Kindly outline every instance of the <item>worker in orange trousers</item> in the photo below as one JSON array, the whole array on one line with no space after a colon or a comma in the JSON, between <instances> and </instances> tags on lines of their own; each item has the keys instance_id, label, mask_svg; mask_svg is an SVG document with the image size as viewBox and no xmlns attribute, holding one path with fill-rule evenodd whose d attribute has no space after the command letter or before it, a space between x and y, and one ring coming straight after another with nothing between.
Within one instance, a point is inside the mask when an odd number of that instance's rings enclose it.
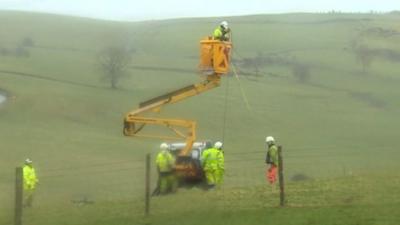
<instances>
[{"instance_id":1,"label":"worker in orange trousers","mask_svg":"<svg viewBox=\"0 0 400 225\"><path fill-rule=\"evenodd\" d=\"M273 137L272 136L268 136L267 138L266 136L266 142L268 149L266 157L266 164L269 165L269 166L266 171L266 177L270 184L274 184L277 180L278 167L279 163L278 158L278 150L275 144L275 141Z\"/></svg>"}]
</instances>

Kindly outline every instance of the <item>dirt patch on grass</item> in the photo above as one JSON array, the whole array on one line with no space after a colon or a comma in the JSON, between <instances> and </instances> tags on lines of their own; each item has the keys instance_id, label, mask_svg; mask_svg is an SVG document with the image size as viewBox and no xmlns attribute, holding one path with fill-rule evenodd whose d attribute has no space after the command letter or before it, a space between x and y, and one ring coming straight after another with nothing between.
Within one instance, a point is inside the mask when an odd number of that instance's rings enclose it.
<instances>
[{"instance_id":1,"label":"dirt patch on grass","mask_svg":"<svg viewBox=\"0 0 400 225\"><path fill-rule=\"evenodd\" d=\"M293 175L290 179L291 181L296 182L304 181L308 181L312 180L312 178L304 174L300 173Z\"/></svg>"},{"instance_id":2,"label":"dirt patch on grass","mask_svg":"<svg viewBox=\"0 0 400 225\"><path fill-rule=\"evenodd\" d=\"M352 97L360 101L368 103L371 106L377 108L384 108L388 105L387 104L386 102L382 100L377 98L370 93L366 92L355 92L349 91L348 94Z\"/></svg>"},{"instance_id":3,"label":"dirt patch on grass","mask_svg":"<svg viewBox=\"0 0 400 225\"><path fill-rule=\"evenodd\" d=\"M324 85L312 83L308 85L315 87L331 91L342 92L346 92L349 96L358 101L366 103L372 107L382 109L388 106L387 102L383 100L378 98L371 93L367 92L353 91L340 88L331 87Z\"/></svg>"}]
</instances>

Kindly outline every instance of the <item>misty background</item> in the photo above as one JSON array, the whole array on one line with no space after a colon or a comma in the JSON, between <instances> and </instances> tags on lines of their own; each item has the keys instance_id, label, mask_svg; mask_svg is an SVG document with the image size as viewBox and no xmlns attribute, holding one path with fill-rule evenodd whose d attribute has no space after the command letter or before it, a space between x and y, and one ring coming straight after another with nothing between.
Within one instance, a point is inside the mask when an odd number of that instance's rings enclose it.
<instances>
[{"instance_id":1,"label":"misty background","mask_svg":"<svg viewBox=\"0 0 400 225\"><path fill-rule=\"evenodd\" d=\"M204 0L202 1L193 1L173 0L165 1L161 0L145 1L119 0L112 1L108 0L87 0L83 1L75 0L0 0L0 10L14 10L42 12L96 18L110 20L128 20L133 21L162 19L188 17L214 17L254 14L265 14L295 12L325 12L329 11L352 12L387 12L400 9L400 2L397 0L386 0L382 1L370 0L355 0L351 1L343 0L307 0L294 2L290 0L275 1L267 0L236 1L234 2L225 0L221 1Z\"/></svg>"},{"instance_id":2,"label":"misty background","mask_svg":"<svg viewBox=\"0 0 400 225\"><path fill-rule=\"evenodd\" d=\"M261 224L398 225L400 204L400 163L399 123L400 107L400 14L398 1L287 1L169 1L35 0L0 0L0 156L0 217L0 225L14 224L16 167L22 166L26 157L32 159L40 181L32 208L24 209L23 217L24 225L112 225L131 224L174 225L227 224L234 225ZM150 174L151 190L155 189L158 178L154 161L164 138L127 138L122 133L124 116L142 102L204 80L199 71L200 42L209 36L222 20L227 20L232 28L231 73L222 78L219 88L164 108L154 116L161 118L177 118L196 121L196 140L223 141L226 168L223 185L213 192L206 192L200 187L181 188L177 194L151 199L151 215L144 219L145 174ZM265 175L266 138L270 134L283 149L285 191L288 207L279 207L279 188L268 184ZM142 134L170 134L170 129L146 126ZM146 172L146 155L151 154L151 172Z\"/></svg>"}]
</instances>

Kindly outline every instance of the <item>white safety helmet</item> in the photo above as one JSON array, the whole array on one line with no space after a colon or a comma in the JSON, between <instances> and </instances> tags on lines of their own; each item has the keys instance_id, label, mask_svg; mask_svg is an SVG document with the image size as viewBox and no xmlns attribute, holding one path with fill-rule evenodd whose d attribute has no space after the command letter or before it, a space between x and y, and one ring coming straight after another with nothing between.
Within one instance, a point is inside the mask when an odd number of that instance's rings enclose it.
<instances>
[{"instance_id":1,"label":"white safety helmet","mask_svg":"<svg viewBox=\"0 0 400 225\"><path fill-rule=\"evenodd\" d=\"M222 21L220 25L221 26L225 29L228 29L228 22L226 21Z\"/></svg>"},{"instance_id":2,"label":"white safety helmet","mask_svg":"<svg viewBox=\"0 0 400 225\"><path fill-rule=\"evenodd\" d=\"M32 162L32 160L28 158L25 160L25 164L31 164Z\"/></svg>"},{"instance_id":3,"label":"white safety helmet","mask_svg":"<svg viewBox=\"0 0 400 225\"><path fill-rule=\"evenodd\" d=\"M163 150L167 150L168 148L168 144L167 143L163 143L160 145L160 149Z\"/></svg>"},{"instance_id":4,"label":"white safety helmet","mask_svg":"<svg viewBox=\"0 0 400 225\"><path fill-rule=\"evenodd\" d=\"M218 141L214 144L214 148L218 149L222 149L221 148L223 145L223 143L219 141Z\"/></svg>"},{"instance_id":5,"label":"white safety helmet","mask_svg":"<svg viewBox=\"0 0 400 225\"><path fill-rule=\"evenodd\" d=\"M271 136L267 136L266 139L266 143L271 143L275 142L274 138Z\"/></svg>"}]
</instances>

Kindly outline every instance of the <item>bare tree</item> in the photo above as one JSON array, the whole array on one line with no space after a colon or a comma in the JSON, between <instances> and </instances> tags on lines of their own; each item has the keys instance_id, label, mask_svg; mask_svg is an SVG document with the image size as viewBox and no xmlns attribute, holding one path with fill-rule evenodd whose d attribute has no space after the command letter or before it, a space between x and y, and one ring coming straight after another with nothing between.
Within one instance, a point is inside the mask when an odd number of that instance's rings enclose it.
<instances>
[{"instance_id":1,"label":"bare tree","mask_svg":"<svg viewBox=\"0 0 400 225\"><path fill-rule=\"evenodd\" d=\"M10 50L4 47L0 47L0 55L3 56L8 56L10 54Z\"/></svg>"},{"instance_id":2,"label":"bare tree","mask_svg":"<svg viewBox=\"0 0 400 225\"><path fill-rule=\"evenodd\" d=\"M30 57L30 52L27 50L28 49L21 46L17 46L14 52L15 57L22 58L26 58Z\"/></svg>"},{"instance_id":3,"label":"bare tree","mask_svg":"<svg viewBox=\"0 0 400 225\"><path fill-rule=\"evenodd\" d=\"M293 75L299 83L307 83L310 79L310 69L308 65L306 65L298 63L293 63L292 67L292 71Z\"/></svg>"},{"instance_id":4,"label":"bare tree","mask_svg":"<svg viewBox=\"0 0 400 225\"><path fill-rule=\"evenodd\" d=\"M35 45L35 44L34 40L30 37L26 37L22 39L20 45L20 46L25 47L34 47Z\"/></svg>"},{"instance_id":5,"label":"bare tree","mask_svg":"<svg viewBox=\"0 0 400 225\"><path fill-rule=\"evenodd\" d=\"M362 66L362 71L364 74L367 73L367 70L370 66L371 65L374 58L373 51L370 51L372 50L367 47L369 46L364 45L360 45L354 48L354 50L355 56L357 60Z\"/></svg>"},{"instance_id":6,"label":"bare tree","mask_svg":"<svg viewBox=\"0 0 400 225\"><path fill-rule=\"evenodd\" d=\"M100 69L102 73L102 80L109 82L112 89L117 89L118 82L123 78L128 76L127 68L131 60L131 54L125 49L121 47L108 47L103 50L99 53L97 62Z\"/></svg>"}]
</instances>

